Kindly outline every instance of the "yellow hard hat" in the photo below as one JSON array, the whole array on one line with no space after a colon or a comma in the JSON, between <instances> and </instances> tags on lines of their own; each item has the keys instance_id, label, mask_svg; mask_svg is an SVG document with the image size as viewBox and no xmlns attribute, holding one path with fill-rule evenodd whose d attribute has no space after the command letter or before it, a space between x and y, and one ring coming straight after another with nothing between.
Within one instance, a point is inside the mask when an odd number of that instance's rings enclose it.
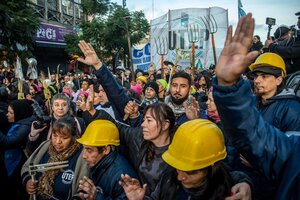
<instances>
[{"instance_id":1,"label":"yellow hard hat","mask_svg":"<svg viewBox=\"0 0 300 200\"><path fill-rule=\"evenodd\" d=\"M250 70L253 71L260 71L273 74L272 73L271 68L280 69L281 71L280 75L284 77L286 76L286 68L285 63L281 56L277 55L279 54L271 53L263 53L265 54L261 54L256 60L255 63L251 64L249 67ZM258 69L259 67L259 70Z\"/></svg>"},{"instance_id":2,"label":"yellow hard hat","mask_svg":"<svg viewBox=\"0 0 300 200\"><path fill-rule=\"evenodd\" d=\"M93 121L89 124L81 138L77 139L78 142L84 145L93 146L101 146L112 145L116 146L120 145L119 134L118 128L117 128L115 124L110 121L106 120L97 120Z\"/></svg>"},{"instance_id":3,"label":"yellow hard hat","mask_svg":"<svg viewBox=\"0 0 300 200\"><path fill-rule=\"evenodd\" d=\"M145 85L147 81L147 78L144 76L140 76L135 79L137 80L139 80L142 81Z\"/></svg>"},{"instance_id":4,"label":"yellow hard hat","mask_svg":"<svg viewBox=\"0 0 300 200\"><path fill-rule=\"evenodd\" d=\"M227 156L226 148L224 144L224 138L222 133L218 126L212 122L208 120L196 119L186 122L180 126L176 132L172 141L168 149L162 156L163 160L170 165L175 168L184 171L189 171L201 169L212 165L218 161L222 160Z\"/></svg>"}]
</instances>

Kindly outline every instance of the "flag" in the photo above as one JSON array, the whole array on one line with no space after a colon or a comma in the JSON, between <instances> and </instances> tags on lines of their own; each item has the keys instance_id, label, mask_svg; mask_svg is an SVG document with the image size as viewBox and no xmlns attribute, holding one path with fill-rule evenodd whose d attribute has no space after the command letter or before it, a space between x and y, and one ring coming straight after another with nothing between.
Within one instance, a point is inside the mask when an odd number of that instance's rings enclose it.
<instances>
[{"instance_id":1,"label":"flag","mask_svg":"<svg viewBox=\"0 0 300 200\"><path fill-rule=\"evenodd\" d=\"M240 17L245 16L246 16L246 12L244 11L243 6L241 2L241 0L238 0L238 19L240 19Z\"/></svg>"}]
</instances>

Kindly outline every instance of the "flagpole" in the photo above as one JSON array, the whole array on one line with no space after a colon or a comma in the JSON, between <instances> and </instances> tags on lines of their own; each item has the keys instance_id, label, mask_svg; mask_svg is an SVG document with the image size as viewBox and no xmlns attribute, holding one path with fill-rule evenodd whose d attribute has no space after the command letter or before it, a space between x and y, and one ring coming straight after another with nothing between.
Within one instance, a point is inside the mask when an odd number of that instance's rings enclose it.
<instances>
[{"instance_id":1,"label":"flagpole","mask_svg":"<svg viewBox=\"0 0 300 200\"><path fill-rule=\"evenodd\" d=\"M240 7L240 0L237 0L238 2L237 6L238 10L237 15L238 13L238 22L240 19L240 9L239 11Z\"/></svg>"}]
</instances>

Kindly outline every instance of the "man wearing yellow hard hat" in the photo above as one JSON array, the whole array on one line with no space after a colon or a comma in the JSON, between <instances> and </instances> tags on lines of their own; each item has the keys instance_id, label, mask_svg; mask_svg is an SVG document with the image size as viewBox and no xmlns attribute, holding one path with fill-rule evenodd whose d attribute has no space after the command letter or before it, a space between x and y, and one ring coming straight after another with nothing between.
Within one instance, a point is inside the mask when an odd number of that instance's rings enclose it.
<instances>
[{"instance_id":1,"label":"man wearing yellow hard hat","mask_svg":"<svg viewBox=\"0 0 300 200\"><path fill-rule=\"evenodd\" d=\"M286 75L286 69L284 61L280 56L274 53L264 53L259 56L254 63L249 66L251 71L254 76L254 92L257 97L257 107L264 119L282 131L300 131L300 105L297 100L297 97L292 89L285 88L285 83L284 79Z\"/></svg>"},{"instance_id":2,"label":"man wearing yellow hard hat","mask_svg":"<svg viewBox=\"0 0 300 200\"><path fill-rule=\"evenodd\" d=\"M83 145L83 157L87 162L90 169L90 173L89 178L85 177L80 182L79 187L79 191L73 199L126 199L125 193L119 183L122 174L130 174L130 176L137 177L137 176L133 169L126 159L116 151L116 146L120 146L119 132L115 124L107 120L95 120L89 124L81 138L76 140Z\"/></svg>"},{"instance_id":3,"label":"man wearing yellow hard hat","mask_svg":"<svg viewBox=\"0 0 300 200\"><path fill-rule=\"evenodd\" d=\"M270 124L284 132L289 131L300 131L300 105L294 92L293 89L285 88L286 66L282 57L274 53L264 53L257 57L254 63L249 66L254 76L254 92L257 97L256 106L258 110L262 115L263 118ZM274 190L276 184L274 181L268 180L254 170L249 168L245 168L248 172L248 174L253 180L255 187L255 193L253 194L254 198L261 199L273 199L274 193L269 191ZM251 163L250 159L246 158L242 161L244 162Z\"/></svg>"},{"instance_id":4,"label":"man wearing yellow hard hat","mask_svg":"<svg viewBox=\"0 0 300 200\"><path fill-rule=\"evenodd\" d=\"M233 35L232 26L228 28L225 46L220 55L216 68L216 77L214 84L213 96L224 128L224 132L231 142L232 145L249 161L252 169L256 171L256 176L263 177L268 180L272 180L274 184L272 189L269 188L269 183L258 185L254 183L255 189L259 189L260 199L271 199L284 200L299 199L300 195L300 168L299 164L300 150L300 137L292 134L299 134L299 131L289 132L288 136L284 135L288 132L283 132L266 122L255 106L256 102L251 91L249 82L240 77L241 75L254 59L259 52L247 52L251 45L255 24L251 12L244 17L241 17ZM262 195L270 197L262 198ZM287 117L290 114L284 113Z\"/></svg>"}]
</instances>

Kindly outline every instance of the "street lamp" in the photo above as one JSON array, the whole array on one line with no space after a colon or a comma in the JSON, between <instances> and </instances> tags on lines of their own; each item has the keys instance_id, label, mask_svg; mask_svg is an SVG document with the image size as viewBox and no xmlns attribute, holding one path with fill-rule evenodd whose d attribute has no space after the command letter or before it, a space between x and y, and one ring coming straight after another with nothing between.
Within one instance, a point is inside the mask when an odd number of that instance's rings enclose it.
<instances>
[{"instance_id":1,"label":"street lamp","mask_svg":"<svg viewBox=\"0 0 300 200\"><path fill-rule=\"evenodd\" d=\"M132 57L131 42L130 38L129 25L128 25L130 21L130 16L126 16L124 17L126 26L127 34L128 47L129 53L129 57L128 61L130 62L128 62L130 67L132 76L132 80L135 80L135 76L132 62Z\"/></svg>"}]
</instances>

